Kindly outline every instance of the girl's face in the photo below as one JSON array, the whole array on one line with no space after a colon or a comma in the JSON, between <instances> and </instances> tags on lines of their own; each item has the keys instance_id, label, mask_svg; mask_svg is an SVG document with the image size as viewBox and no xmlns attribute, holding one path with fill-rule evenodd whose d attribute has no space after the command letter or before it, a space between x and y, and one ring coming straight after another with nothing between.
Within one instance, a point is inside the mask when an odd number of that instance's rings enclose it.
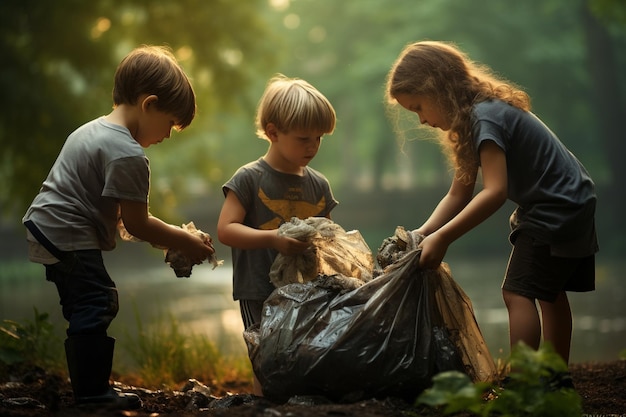
<instances>
[{"instance_id":1,"label":"girl's face","mask_svg":"<svg viewBox=\"0 0 626 417\"><path fill-rule=\"evenodd\" d=\"M403 107L408 110L415 113L419 116L420 122L434 128L438 128L444 131L450 130L451 123L446 114L434 97L425 95L403 94L398 94L395 98L398 103Z\"/></svg>"}]
</instances>

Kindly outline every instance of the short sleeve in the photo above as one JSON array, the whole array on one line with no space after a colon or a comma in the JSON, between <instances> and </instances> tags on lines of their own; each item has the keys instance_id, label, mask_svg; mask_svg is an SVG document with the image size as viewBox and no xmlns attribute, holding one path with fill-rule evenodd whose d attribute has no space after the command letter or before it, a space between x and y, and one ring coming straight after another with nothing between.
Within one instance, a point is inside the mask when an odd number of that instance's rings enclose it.
<instances>
[{"instance_id":1,"label":"short sleeve","mask_svg":"<svg viewBox=\"0 0 626 417\"><path fill-rule=\"evenodd\" d=\"M105 184L101 196L125 200L148 203L150 177L149 162L146 157L136 156L123 158L112 160L105 169Z\"/></svg>"}]
</instances>

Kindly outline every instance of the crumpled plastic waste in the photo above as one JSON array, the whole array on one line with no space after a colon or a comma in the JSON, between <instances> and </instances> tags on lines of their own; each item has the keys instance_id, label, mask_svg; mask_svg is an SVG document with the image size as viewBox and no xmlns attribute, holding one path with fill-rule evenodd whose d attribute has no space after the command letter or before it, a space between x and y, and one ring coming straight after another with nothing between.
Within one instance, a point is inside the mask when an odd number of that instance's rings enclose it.
<instances>
[{"instance_id":1,"label":"crumpled plastic waste","mask_svg":"<svg viewBox=\"0 0 626 417\"><path fill-rule=\"evenodd\" d=\"M376 259L379 266L383 269L395 263L407 253L418 248L419 243L424 239L423 235L408 231L402 226L397 226L393 236L385 238L378 249Z\"/></svg>"},{"instance_id":2,"label":"crumpled plastic waste","mask_svg":"<svg viewBox=\"0 0 626 417\"><path fill-rule=\"evenodd\" d=\"M35 399L28 397L16 397L14 398L5 398L7 399L2 398L0 404L4 407L10 407L32 408L45 409L46 407L42 403Z\"/></svg>"},{"instance_id":3,"label":"crumpled plastic waste","mask_svg":"<svg viewBox=\"0 0 626 417\"><path fill-rule=\"evenodd\" d=\"M169 264L172 269L174 270L177 277L190 277L194 263L177 249L167 249L165 253L165 257L164 261ZM213 247L212 243L212 239L210 235L196 228L193 222L181 225L183 229L199 237L206 243ZM213 265L213 269L223 264L223 260L217 260L214 252L207 260Z\"/></svg>"},{"instance_id":4,"label":"crumpled plastic waste","mask_svg":"<svg viewBox=\"0 0 626 417\"><path fill-rule=\"evenodd\" d=\"M177 277L190 277L194 263L179 250L167 248L162 246L153 244L152 246L158 249L163 249L165 257L164 262L168 264L174 271ZM200 237L204 243L209 243L213 248L211 235L196 228L193 221L186 224L182 224L182 229ZM129 233L126 229L121 219L118 224L118 232L122 240L133 242L143 242ZM223 264L223 260L218 260L214 253L208 258L208 262L212 264L214 269Z\"/></svg>"},{"instance_id":5,"label":"crumpled plastic waste","mask_svg":"<svg viewBox=\"0 0 626 417\"><path fill-rule=\"evenodd\" d=\"M294 217L288 222L283 223L278 230L279 234L287 236L311 243L311 247L302 254L294 256L278 255L269 272L270 281L277 287L297 282L302 283L310 281L321 275L332 275L339 274L345 277L358 280L362 283L370 281L373 275L374 262L371 250L359 232L355 230L347 232L338 224L325 217L310 217L304 220Z\"/></svg>"},{"instance_id":6,"label":"crumpled plastic waste","mask_svg":"<svg viewBox=\"0 0 626 417\"><path fill-rule=\"evenodd\" d=\"M452 277L448 265L444 263L434 271L419 268L420 249L413 248L420 237L399 227L394 236L381 245L385 259L393 259L377 277L350 288L343 274L319 275L311 281L290 283L277 288L264 303L261 323L245 330L244 334L254 371L267 398L283 402L296 395L322 395L334 401L355 401L366 398L393 396L412 400L431 384L432 377L439 372L457 370L465 373L474 381L492 381L496 375L496 368L476 321L470 300Z\"/></svg>"}]
</instances>

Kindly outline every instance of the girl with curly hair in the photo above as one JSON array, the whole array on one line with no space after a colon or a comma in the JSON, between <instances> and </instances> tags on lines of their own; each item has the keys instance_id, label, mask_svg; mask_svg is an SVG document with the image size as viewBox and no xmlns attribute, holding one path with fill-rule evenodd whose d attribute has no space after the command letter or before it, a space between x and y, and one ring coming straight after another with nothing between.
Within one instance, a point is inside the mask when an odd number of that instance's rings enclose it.
<instances>
[{"instance_id":1,"label":"girl with curly hair","mask_svg":"<svg viewBox=\"0 0 626 417\"><path fill-rule=\"evenodd\" d=\"M397 104L419 116L420 123L441 130L440 142L454 169L454 176L449 190L426 221L413 232L422 234L420 266L435 269L441 262L450 244L491 216L509 199L518 205L510 220L512 249L502 286L503 297L508 311L511 347L521 341L538 350L542 336L567 363L569 359L572 328L572 316L566 291L591 291L595 289L595 257L598 247L594 221L596 202L595 186L586 169L549 128L532 112L529 96L516 85L495 75L488 67L474 62L454 45L446 42L424 41L407 45L393 65L387 77L386 93L389 105ZM481 188L474 192L480 172Z\"/></svg>"}]
</instances>

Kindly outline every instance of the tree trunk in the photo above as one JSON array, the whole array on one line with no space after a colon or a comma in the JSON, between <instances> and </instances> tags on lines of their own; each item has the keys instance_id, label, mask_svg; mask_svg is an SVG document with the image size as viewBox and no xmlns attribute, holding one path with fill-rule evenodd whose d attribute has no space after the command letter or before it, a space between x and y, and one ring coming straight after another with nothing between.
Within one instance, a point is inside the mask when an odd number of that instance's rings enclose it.
<instances>
[{"instance_id":1,"label":"tree trunk","mask_svg":"<svg viewBox=\"0 0 626 417\"><path fill-rule=\"evenodd\" d=\"M587 54L592 96L592 104L598 124L598 146L603 147L610 167L611 178L609 183L602 188L605 198L599 194L599 205L608 217L602 216L602 223L608 231L622 231L626 230L626 200L626 195L622 181L626 176L626 164L624 160L626 153L626 139L623 132L623 125L626 114L623 96L623 88L620 84L618 65L615 56L615 44L606 27L593 16L586 3L583 7L583 21L587 45Z\"/></svg>"}]
</instances>

